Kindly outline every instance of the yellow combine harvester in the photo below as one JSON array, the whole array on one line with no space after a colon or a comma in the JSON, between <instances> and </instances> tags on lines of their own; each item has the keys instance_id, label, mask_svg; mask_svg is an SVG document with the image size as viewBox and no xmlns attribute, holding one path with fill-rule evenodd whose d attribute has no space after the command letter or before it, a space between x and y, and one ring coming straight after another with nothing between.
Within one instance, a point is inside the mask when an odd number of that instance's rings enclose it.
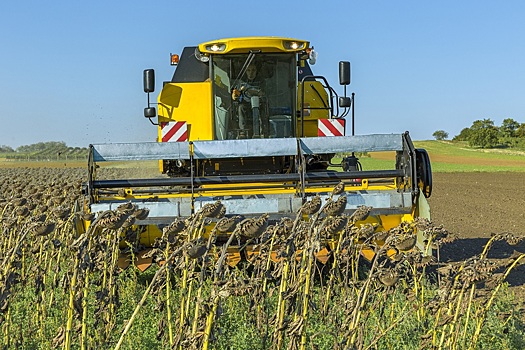
<instances>
[{"instance_id":1,"label":"yellow combine harvester","mask_svg":"<svg viewBox=\"0 0 525 350\"><path fill-rule=\"evenodd\" d=\"M269 221L295 216L309 201L325 207L338 202L339 214L350 215L360 208L372 207L366 220L354 224L371 223L376 231L388 231L403 222L411 222L417 217L429 217L427 199L431 192L431 171L427 152L415 149L407 132L402 134L354 135L353 97L347 97L346 87L350 82L350 63L339 63L339 79L344 88L344 96L339 97L323 76L314 75L310 67L317 55L308 41L276 37L247 37L216 40L185 48L180 56L171 55L171 64L177 66L171 81L165 82L158 98L158 113L149 100L155 84L153 70L144 70L144 90L148 93L148 107L143 112L158 129L157 142L90 145L89 180L84 189L83 209L85 213L95 213L114 209L128 202L149 210L149 217L136 220L127 230L145 246L151 246L162 233L163 229L175 220L188 218L201 209L220 203L227 217L239 216L247 218L268 214ZM162 177L145 179L97 179L96 170L99 161L128 161L159 160ZM391 170L362 170L356 153L390 151L393 155ZM230 250L230 262L238 261L243 253L235 245ZM351 115L351 136L345 136L345 118ZM423 237L419 234L416 247L428 254ZM86 231L91 223L88 218L78 224L80 231ZM217 244L231 236L231 231L219 233ZM218 219L212 219L202 234L207 236ZM326 250L331 248L337 236L326 239ZM341 194L333 188L338 186L346 188ZM243 247L250 254L250 247Z\"/></svg>"}]
</instances>

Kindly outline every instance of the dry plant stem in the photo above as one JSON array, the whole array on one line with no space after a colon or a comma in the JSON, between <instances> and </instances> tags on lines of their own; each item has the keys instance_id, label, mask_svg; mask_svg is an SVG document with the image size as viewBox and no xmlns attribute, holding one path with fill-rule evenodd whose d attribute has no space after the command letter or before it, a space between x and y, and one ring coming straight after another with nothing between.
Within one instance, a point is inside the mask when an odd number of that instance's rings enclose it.
<instances>
[{"instance_id":1,"label":"dry plant stem","mask_svg":"<svg viewBox=\"0 0 525 350\"><path fill-rule=\"evenodd\" d=\"M186 303L184 311L184 318L187 320L189 316L190 310L190 304L192 300L192 296L194 283L194 279L193 278L189 280L189 284L188 289L186 295L187 293ZM190 272L196 271L195 270L195 260L192 260L189 267L188 268Z\"/></svg>"},{"instance_id":2,"label":"dry plant stem","mask_svg":"<svg viewBox=\"0 0 525 350\"><path fill-rule=\"evenodd\" d=\"M224 246L219 259L218 260L215 273L217 278L220 274L226 258L227 252L227 250L233 239L236 234L236 231L235 231L233 232L232 232L228 240Z\"/></svg>"},{"instance_id":3,"label":"dry plant stem","mask_svg":"<svg viewBox=\"0 0 525 350\"><path fill-rule=\"evenodd\" d=\"M3 273L2 277L8 276L7 275L7 274L11 267L12 261L16 253L16 252L20 247L22 243L25 239L29 233L29 230L26 230L22 235L17 242L15 246L11 251L7 258L3 261L2 268L4 270Z\"/></svg>"},{"instance_id":4,"label":"dry plant stem","mask_svg":"<svg viewBox=\"0 0 525 350\"><path fill-rule=\"evenodd\" d=\"M441 313L441 307L438 311L434 324L433 337L433 346L436 346L435 342L437 330ZM442 348L445 338L446 330L447 326L446 324L441 327L441 335L439 343L437 348ZM453 281L454 284L458 283L459 279L461 275L460 272L464 269L466 262L463 263L458 270L458 272ZM449 300L454 300L459 292L456 290L454 290L450 293ZM449 302L449 306L448 308L447 315L451 315L452 309L452 304L453 303ZM463 294L465 288L461 288L461 293Z\"/></svg>"},{"instance_id":5,"label":"dry plant stem","mask_svg":"<svg viewBox=\"0 0 525 350\"><path fill-rule=\"evenodd\" d=\"M449 326L450 330L449 335L447 338L447 347L450 348L454 349L457 341L457 334L459 333L455 332L458 323L459 313L461 309L461 306L463 302L463 298L466 290L466 286L463 286L462 290L461 291L457 300L456 309L454 314L454 318ZM443 334L445 333L444 331Z\"/></svg>"},{"instance_id":6,"label":"dry plant stem","mask_svg":"<svg viewBox=\"0 0 525 350\"><path fill-rule=\"evenodd\" d=\"M302 328L301 337L300 350L304 350L305 348L307 339L306 334L306 324L308 313L308 309L310 298L310 289L312 270L314 256L313 245L311 241L310 244L311 246L308 253L308 261L306 269L304 292L303 302L302 309L302 318L304 323L304 327Z\"/></svg>"},{"instance_id":7,"label":"dry plant stem","mask_svg":"<svg viewBox=\"0 0 525 350\"><path fill-rule=\"evenodd\" d=\"M220 300L220 296L217 294L213 300L213 306L209 312L206 319L206 324L204 333L204 337L203 341L202 350L207 350L209 346L209 343L211 332L212 327L213 323L215 314L216 316L218 305Z\"/></svg>"},{"instance_id":8,"label":"dry plant stem","mask_svg":"<svg viewBox=\"0 0 525 350\"><path fill-rule=\"evenodd\" d=\"M137 305L132 315L128 321L114 349L119 350L126 335L129 331L131 327L133 322L141 308L145 302L150 292L152 287L155 283L164 270L168 265L171 260L181 252L182 248L179 248L173 252L162 266L156 272L138 304Z\"/></svg>"},{"instance_id":9,"label":"dry plant stem","mask_svg":"<svg viewBox=\"0 0 525 350\"><path fill-rule=\"evenodd\" d=\"M10 334L9 327L11 323L11 316L10 309L8 309L6 315L5 320L3 323L4 342L4 346L6 349L9 348L10 342Z\"/></svg>"},{"instance_id":10,"label":"dry plant stem","mask_svg":"<svg viewBox=\"0 0 525 350\"><path fill-rule=\"evenodd\" d=\"M66 326L65 337L64 349L69 350L71 346L72 326L73 319L74 313L74 303L75 291L78 273L78 254L75 259L74 267L74 271L71 282L69 294L69 300Z\"/></svg>"},{"instance_id":11,"label":"dry plant stem","mask_svg":"<svg viewBox=\"0 0 525 350\"><path fill-rule=\"evenodd\" d=\"M179 334L183 335L183 331L185 322L185 301L187 290L188 269L189 263L189 259L186 255L184 258L184 267L181 285L180 294L181 295L180 300L180 304L179 327ZM164 266L168 265L167 264L167 260ZM182 349L181 345L179 348Z\"/></svg>"},{"instance_id":12,"label":"dry plant stem","mask_svg":"<svg viewBox=\"0 0 525 350\"><path fill-rule=\"evenodd\" d=\"M5 205L4 206L2 210L2 213L0 214L0 218L1 220L4 216L5 212L7 209L9 205L9 203L8 203Z\"/></svg>"},{"instance_id":13,"label":"dry plant stem","mask_svg":"<svg viewBox=\"0 0 525 350\"><path fill-rule=\"evenodd\" d=\"M22 252L21 261L21 265L22 263L21 270L21 276L22 280L25 280L26 274L25 276L26 266L26 249L27 248L23 247L22 248L21 254Z\"/></svg>"},{"instance_id":14,"label":"dry plant stem","mask_svg":"<svg viewBox=\"0 0 525 350\"><path fill-rule=\"evenodd\" d=\"M191 333L193 337L197 332L199 313L200 305L200 301L202 294L202 281L197 291L195 306Z\"/></svg>"},{"instance_id":15,"label":"dry plant stem","mask_svg":"<svg viewBox=\"0 0 525 350\"><path fill-rule=\"evenodd\" d=\"M269 271L271 264L272 251L273 249L276 236L277 229L275 229L272 235L270 243L268 252L268 256L266 260L265 270L263 271ZM266 297L268 279L266 273L263 273L262 290L262 295ZM257 305L259 314L261 314L263 306L261 305Z\"/></svg>"},{"instance_id":16,"label":"dry plant stem","mask_svg":"<svg viewBox=\"0 0 525 350\"><path fill-rule=\"evenodd\" d=\"M496 287L493 291L488 301L482 310L481 314L478 318L476 323L477 323L475 331L468 349L473 349L476 347L481 331L481 329L484 323L488 309L489 309L494 301L496 295L501 287L503 283L501 281ZM525 258L525 254L520 254L516 259L507 269L502 277L502 281L506 279L511 271L515 268L522 259Z\"/></svg>"},{"instance_id":17,"label":"dry plant stem","mask_svg":"<svg viewBox=\"0 0 525 350\"><path fill-rule=\"evenodd\" d=\"M167 321L170 347L173 347L174 342L173 335L173 330L171 312L171 281L170 270L168 267L166 270L166 301L167 317ZM167 242L166 247L164 254L165 254L165 259L169 259L169 254L170 244L171 243Z\"/></svg>"},{"instance_id":18,"label":"dry plant stem","mask_svg":"<svg viewBox=\"0 0 525 350\"><path fill-rule=\"evenodd\" d=\"M419 277L415 278L414 277L414 282L415 286L413 287L417 290L420 290L419 297L421 307L418 308L418 319L419 321L425 318L426 309L424 306L425 291L425 287L423 283L422 283L424 275L425 277L426 275L426 268L424 267ZM417 272L416 268L414 271ZM416 274L413 275L416 276Z\"/></svg>"},{"instance_id":19,"label":"dry plant stem","mask_svg":"<svg viewBox=\"0 0 525 350\"><path fill-rule=\"evenodd\" d=\"M276 236L277 230L274 230L274 231L271 238L269 247L267 261L266 259L265 271L269 271L271 265L272 257L272 252L274 247ZM267 282L268 280L265 273L264 277L265 276L263 280L263 292L266 292L267 288Z\"/></svg>"},{"instance_id":20,"label":"dry plant stem","mask_svg":"<svg viewBox=\"0 0 525 350\"><path fill-rule=\"evenodd\" d=\"M89 285L90 269L89 266L85 273L85 278L83 287L82 310L83 310L82 317L82 321L81 328L82 326L81 335L81 349L84 350L88 348L87 339L87 316L88 312L87 307L87 300L89 291L88 287ZM87 249L85 254L89 254L91 250L92 246L92 237L91 234L88 238L88 242Z\"/></svg>"},{"instance_id":21,"label":"dry plant stem","mask_svg":"<svg viewBox=\"0 0 525 350\"><path fill-rule=\"evenodd\" d=\"M485 245L483 250L481 254L480 255L480 259L482 259L486 258L487 255L494 242L494 241L498 239L498 235L493 235Z\"/></svg>"},{"instance_id":22,"label":"dry plant stem","mask_svg":"<svg viewBox=\"0 0 525 350\"><path fill-rule=\"evenodd\" d=\"M204 284L205 275L206 267L206 258L208 253L211 248L216 232L215 227L210 233L206 247L206 254L204 255L200 273L199 278L199 287L197 291L193 321L191 333L194 337L197 332L199 314L200 306L201 308L200 302L202 294L202 287Z\"/></svg>"},{"instance_id":23,"label":"dry plant stem","mask_svg":"<svg viewBox=\"0 0 525 350\"><path fill-rule=\"evenodd\" d=\"M3 240L2 245L2 251L5 252L9 251L10 249L10 243L14 242L13 241L13 234L14 228L11 228L9 231L9 236L8 238Z\"/></svg>"},{"instance_id":24,"label":"dry plant stem","mask_svg":"<svg viewBox=\"0 0 525 350\"><path fill-rule=\"evenodd\" d=\"M114 281L114 270L117 265L118 259L119 250L118 241L120 231L115 230L114 232L111 251L110 262L109 266L110 270L108 281L108 293L110 302L109 303L109 313L106 314L107 316L106 339L110 338L112 331L116 323L116 307L115 302L116 289L117 287Z\"/></svg>"},{"instance_id":25,"label":"dry plant stem","mask_svg":"<svg viewBox=\"0 0 525 350\"><path fill-rule=\"evenodd\" d=\"M327 288L326 292L325 301L323 307L323 314L326 315L329 302L331 295L331 290L335 274L336 269L339 263L338 259L337 259L340 252L340 249L342 241L344 234L345 231L341 231L340 234L338 242L336 248L334 252L333 257L332 267L331 267L329 280L327 284Z\"/></svg>"},{"instance_id":26,"label":"dry plant stem","mask_svg":"<svg viewBox=\"0 0 525 350\"><path fill-rule=\"evenodd\" d=\"M359 291L357 299L355 308L353 311L353 318L349 328L352 332L352 337L347 341L347 346L354 346L355 344L357 335L356 328L359 323L360 319L369 291L373 275L375 271L377 266L378 258L384 250L384 245L376 254L371 268L370 269L368 277Z\"/></svg>"},{"instance_id":27,"label":"dry plant stem","mask_svg":"<svg viewBox=\"0 0 525 350\"><path fill-rule=\"evenodd\" d=\"M103 270L102 289L103 289L107 287L107 276L108 266L107 259L104 259ZM110 242L111 235L110 231L106 229L104 230L107 230L106 239L107 242ZM105 254L106 257L110 255L109 245L108 243Z\"/></svg>"},{"instance_id":28,"label":"dry plant stem","mask_svg":"<svg viewBox=\"0 0 525 350\"><path fill-rule=\"evenodd\" d=\"M437 311L432 332L432 344L433 348L436 348L438 346L436 345L437 339L437 330L439 321L442 311L442 307L440 307Z\"/></svg>"},{"instance_id":29,"label":"dry plant stem","mask_svg":"<svg viewBox=\"0 0 525 350\"><path fill-rule=\"evenodd\" d=\"M190 263L189 258L186 254L184 257L184 263L183 274L181 283L180 296L181 294L180 303L179 328L179 333L180 335L184 334L185 319L187 314L186 310L186 297L189 301L190 297L187 290L188 288L188 283L189 267ZM186 232L188 233L187 238L187 243L192 239L195 221L198 216L197 215L188 228ZM182 349L182 346L179 346L179 349ZM167 260L165 264L167 266Z\"/></svg>"},{"instance_id":30,"label":"dry plant stem","mask_svg":"<svg viewBox=\"0 0 525 350\"><path fill-rule=\"evenodd\" d=\"M289 266L290 245L288 245L286 249L286 259L284 263L279 290L278 300L277 305L277 320L276 324L277 338L277 349L280 349L282 345L283 331L284 314L285 308L285 303L283 297L285 291L287 286L287 282Z\"/></svg>"},{"instance_id":31,"label":"dry plant stem","mask_svg":"<svg viewBox=\"0 0 525 350\"><path fill-rule=\"evenodd\" d=\"M468 324L470 316L472 306L472 302L474 297L475 288L476 288L474 283L471 287L471 289L469 299L468 306L465 318L464 327L462 338L462 347L460 348L465 348L466 343L466 339L468 327Z\"/></svg>"}]
</instances>

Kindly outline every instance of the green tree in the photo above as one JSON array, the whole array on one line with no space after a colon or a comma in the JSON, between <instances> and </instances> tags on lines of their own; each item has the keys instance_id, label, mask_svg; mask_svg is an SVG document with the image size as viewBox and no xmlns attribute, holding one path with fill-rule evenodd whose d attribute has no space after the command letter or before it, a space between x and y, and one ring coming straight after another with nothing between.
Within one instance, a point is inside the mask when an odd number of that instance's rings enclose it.
<instances>
[{"instance_id":1,"label":"green tree","mask_svg":"<svg viewBox=\"0 0 525 350\"><path fill-rule=\"evenodd\" d=\"M14 152L14 149L12 147L5 145L0 145L0 152L5 153L10 153Z\"/></svg>"},{"instance_id":2,"label":"green tree","mask_svg":"<svg viewBox=\"0 0 525 350\"><path fill-rule=\"evenodd\" d=\"M502 136L502 137L506 137L511 138L516 136L516 132L520 125L518 122L511 118L507 118L505 119L504 119L500 128L499 129Z\"/></svg>"},{"instance_id":3,"label":"green tree","mask_svg":"<svg viewBox=\"0 0 525 350\"><path fill-rule=\"evenodd\" d=\"M447 139L449 135L446 131L442 130L437 130L431 135L437 140L445 140Z\"/></svg>"},{"instance_id":4,"label":"green tree","mask_svg":"<svg viewBox=\"0 0 525 350\"><path fill-rule=\"evenodd\" d=\"M499 131L492 120L488 119L474 121L470 129L470 134L468 140L469 145L484 148L491 148L496 146L499 142Z\"/></svg>"},{"instance_id":5,"label":"green tree","mask_svg":"<svg viewBox=\"0 0 525 350\"><path fill-rule=\"evenodd\" d=\"M516 132L516 136L519 137L525 137L525 123L521 123L517 129Z\"/></svg>"},{"instance_id":6,"label":"green tree","mask_svg":"<svg viewBox=\"0 0 525 350\"><path fill-rule=\"evenodd\" d=\"M21 146L16 149L17 152L27 153L38 152L46 152L53 153L66 151L68 147L63 141L50 141L48 142L40 142L35 144L29 145L25 145Z\"/></svg>"},{"instance_id":7,"label":"green tree","mask_svg":"<svg viewBox=\"0 0 525 350\"><path fill-rule=\"evenodd\" d=\"M469 128L465 128L461 130L460 134L454 136L453 141L468 141L469 135L470 137L471 129Z\"/></svg>"}]
</instances>

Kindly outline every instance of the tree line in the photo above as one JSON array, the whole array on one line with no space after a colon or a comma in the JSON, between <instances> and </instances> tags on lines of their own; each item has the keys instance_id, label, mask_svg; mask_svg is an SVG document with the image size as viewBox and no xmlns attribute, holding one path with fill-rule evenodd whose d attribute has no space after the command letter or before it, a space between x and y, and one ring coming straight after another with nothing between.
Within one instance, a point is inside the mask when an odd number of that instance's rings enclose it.
<instances>
[{"instance_id":1,"label":"tree line","mask_svg":"<svg viewBox=\"0 0 525 350\"><path fill-rule=\"evenodd\" d=\"M466 141L470 146L484 148L507 147L525 147L525 123L520 123L511 118L504 119L499 127L495 125L494 121L488 118L474 121L470 127L463 128L459 134L453 137L452 141ZM448 139L448 133L443 130L438 130L433 133L433 137L437 140L444 140Z\"/></svg>"},{"instance_id":2,"label":"tree line","mask_svg":"<svg viewBox=\"0 0 525 350\"><path fill-rule=\"evenodd\" d=\"M51 141L49 142L41 142L29 145L25 145L18 147L15 149L9 146L3 145L0 146L0 152L8 159L41 159L45 158L58 159L79 159L87 157L88 152L87 148L75 147L68 147L65 142L59 141Z\"/></svg>"}]
</instances>

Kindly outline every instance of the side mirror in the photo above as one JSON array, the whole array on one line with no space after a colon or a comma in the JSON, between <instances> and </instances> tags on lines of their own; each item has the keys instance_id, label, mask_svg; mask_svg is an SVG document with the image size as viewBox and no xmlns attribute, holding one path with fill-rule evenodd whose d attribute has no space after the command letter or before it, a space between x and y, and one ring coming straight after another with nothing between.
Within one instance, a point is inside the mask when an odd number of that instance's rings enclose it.
<instances>
[{"instance_id":1,"label":"side mirror","mask_svg":"<svg viewBox=\"0 0 525 350\"><path fill-rule=\"evenodd\" d=\"M347 108L351 107L352 99L349 97L339 97L339 107L343 108Z\"/></svg>"},{"instance_id":2,"label":"side mirror","mask_svg":"<svg viewBox=\"0 0 525 350\"><path fill-rule=\"evenodd\" d=\"M340 61L339 64L339 77L340 85L349 85L350 83L350 62L346 61Z\"/></svg>"},{"instance_id":3,"label":"side mirror","mask_svg":"<svg viewBox=\"0 0 525 350\"><path fill-rule=\"evenodd\" d=\"M156 111L155 107L148 107L144 108L144 117L147 118L152 118L156 117Z\"/></svg>"},{"instance_id":4,"label":"side mirror","mask_svg":"<svg viewBox=\"0 0 525 350\"><path fill-rule=\"evenodd\" d=\"M143 78L144 90L145 93L151 93L155 91L155 74L154 69L146 69L143 74Z\"/></svg>"}]
</instances>

